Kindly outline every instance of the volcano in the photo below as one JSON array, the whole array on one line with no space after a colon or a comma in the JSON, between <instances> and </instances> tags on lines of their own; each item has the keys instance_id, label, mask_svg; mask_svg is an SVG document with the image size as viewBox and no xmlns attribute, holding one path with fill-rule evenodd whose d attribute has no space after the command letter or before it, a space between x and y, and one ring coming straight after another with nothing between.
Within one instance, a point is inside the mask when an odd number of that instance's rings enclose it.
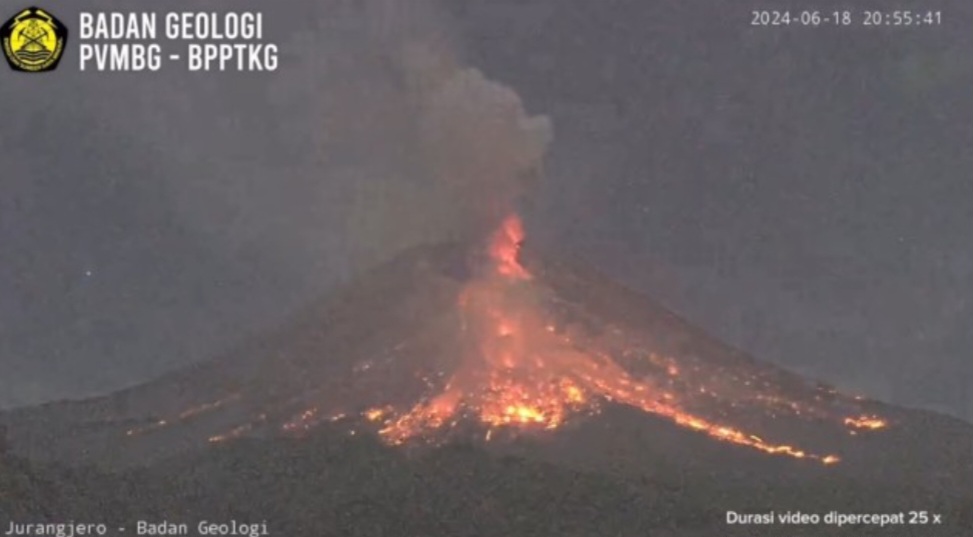
<instances>
[{"instance_id":1,"label":"volcano","mask_svg":"<svg viewBox=\"0 0 973 537\"><path fill-rule=\"evenodd\" d=\"M248 437L302 436L322 426L352 435L373 435L390 445L411 451L461 441L587 467L639 472L660 462L746 472L758 467L775 473L837 471L940 483L971 475L971 428L962 422L930 413L903 409L851 395L756 360L712 338L664 308L587 268L524 247L524 231L518 216L510 214L485 242L473 246L452 244L414 248L365 275L334 296L307 309L277 331L249 341L224 357L119 393L83 401L58 403L8 412L1 420L9 425L12 449L37 459L115 466L139 464Z\"/></svg>"},{"instance_id":2,"label":"volcano","mask_svg":"<svg viewBox=\"0 0 973 537\"><path fill-rule=\"evenodd\" d=\"M772 444L757 436L689 410L696 395L712 393L719 403L734 407L739 402L730 389L718 387L719 378L684 382L680 378L688 364L651 351L652 347L629 337L618 327L589 322L542 284L535 283L532 273L518 259L524 230L517 216L510 216L490 240L485 268L461 289L457 300L459 325L452 352L460 358L453 373L431 372L446 379L441 387L430 383L435 395L426 395L405 411L395 403L365 411L366 419L383 423L378 433L392 443L399 444L457 427L463 421L473 421L486 429L485 440L504 430L558 429L573 415L594 413L603 404L612 403L637 409L723 441L754 448L769 454L816 459L828 465L839 461L837 455L817 455L788 444ZM817 404L801 403L755 388L760 397L788 406L798 415L805 412L827 418L829 412ZM844 418L847 425L877 429L887 426L882 418L867 416ZM758 382L754 376L743 383Z\"/></svg>"},{"instance_id":3,"label":"volcano","mask_svg":"<svg viewBox=\"0 0 973 537\"><path fill-rule=\"evenodd\" d=\"M616 535L779 535L780 528L726 523L729 512L893 513L913 508L945 521L943 527L920 527L924 535L962 535L970 526L973 426L947 416L893 406L846 393L759 361L716 340L659 305L589 269L525 246L522 222L510 214L484 242L416 247L362 276L336 294L309 307L279 329L250 340L220 358L108 396L14 410L0 416L9 433L9 454L0 453L0 506L24 519L99 518L123 525L146 519L194 521L267 512L287 535L591 535L611 529ZM794 535L914 535L880 526L854 525L842 528L801 527Z\"/></svg>"}]
</instances>

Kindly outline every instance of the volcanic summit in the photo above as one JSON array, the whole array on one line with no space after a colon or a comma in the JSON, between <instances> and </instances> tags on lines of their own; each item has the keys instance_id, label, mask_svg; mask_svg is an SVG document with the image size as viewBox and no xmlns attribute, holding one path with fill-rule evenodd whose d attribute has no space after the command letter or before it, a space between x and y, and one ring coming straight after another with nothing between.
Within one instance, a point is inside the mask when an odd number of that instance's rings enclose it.
<instances>
[{"instance_id":1,"label":"volcanic summit","mask_svg":"<svg viewBox=\"0 0 973 537\"><path fill-rule=\"evenodd\" d=\"M318 427L336 428L350 435L372 434L392 446L435 446L458 439L485 443L503 451L517 445L555 459L590 452L586 462L598 466L599 444L629 445L648 454L661 449L669 459L763 458L824 467L850 465L858 472L878 472L881 464L906 464L931 479L943 478L946 468L970 469L961 444L931 444L921 439L925 431L954 420L896 408L855 396L759 362L709 336L653 302L587 269L524 248L524 227L516 214L510 213L487 238L474 246L453 244L412 249L359 279L340 293L308 309L279 330L249 342L220 359L111 396L16 411L8 415L14 447L36 457L117 465L140 462L246 437L301 436ZM614 426L613 437L594 441L583 432ZM949 426L951 436L969 442L969 428ZM558 447L561 440L581 435L570 450ZM638 469L651 461L632 459L622 463Z\"/></svg>"},{"instance_id":2,"label":"volcanic summit","mask_svg":"<svg viewBox=\"0 0 973 537\"><path fill-rule=\"evenodd\" d=\"M221 358L109 396L16 410L0 416L9 427L12 454L29 456L31 464L0 456L16 491L24 481L44 485L35 493L19 492L0 506L24 515L76 512L85 517L99 513L122 524L147 515L188 520L238 513L272 512L277 526L294 535L458 534L473 525L475 535L532 535L557 527L581 536L616 527L622 536L669 528L667 535L778 535L779 527L727 526L726 511L792 510L886 512L914 505L945 518L947 525L928 535L950 535L968 523L973 427L946 416L895 407L837 390L758 361L714 339L654 302L584 267L529 248L520 219L511 212L483 242L414 247L309 308L277 330L248 341ZM849 526L834 534L880 534L888 528ZM99 490L96 500L56 491L89 490ZM67 475L38 468L61 468L83 465ZM288 491L305 490L299 502Z\"/></svg>"}]
</instances>

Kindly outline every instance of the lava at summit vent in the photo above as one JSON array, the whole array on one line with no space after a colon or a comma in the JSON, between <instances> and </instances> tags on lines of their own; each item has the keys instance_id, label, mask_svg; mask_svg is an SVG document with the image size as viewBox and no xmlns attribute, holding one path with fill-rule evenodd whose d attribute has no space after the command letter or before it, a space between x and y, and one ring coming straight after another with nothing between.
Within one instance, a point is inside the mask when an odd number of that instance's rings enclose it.
<instances>
[{"instance_id":1,"label":"lava at summit vent","mask_svg":"<svg viewBox=\"0 0 973 537\"><path fill-rule=\"evenodd\" d=\"M863 398L846 396L825 385L811 385L803 379L736 354L660 308L638 300L635 293L609 285L593 276L552 263L522 264L520 252L525 230L519 218L513 214L502 220L474 256L467 252L468 275L464 281L436 276L462 256L424 257L417 263L396 264L397 274L411 279L396 286L394 301L379 293L382 311L356 309L359 302L340 302L355 314L337 325L341 330L359 326L370 315L381 315L382 330L374 333L355 330L353 339L338 331L331 352L341 363L327 375L308 377L306 361L297 369L298 381L283 375L273 396L261 390L232 392L163 418L157 415L125 434L133 438L159 434L178 425L210 420L216 429L208 441L222 442L249 435L273 432L301 436L323 423L370 429L391 445L440 442L472 430L489 440L529 431L554 431L613 406L628 407L712 439L765 453L832 464L839 461L837 450L852 438L881 433L890 423L874 413L877 406ZM409 277L410 267L427 267ZM307 326L328 326L326 319ZM340 360L346 351L354 358Z\"/></svg>"},{"instance_id":2,"label":"lava at summit vent","mask_svg":"<svg viewBox=\"0 0 973 537\"><path fill-rule=\"evenodd\" d=\"M521 220L511 214L494 233L487 249L489 256L489 269L465 286L458 299L464 339L470 344L467 353L441 391L400 412L386 409L381 412L384 422L379 434L389 443L400 444L458 424L463 419L475 419L486 427L488 440L498 428L557 429L572 415L597 412L600 404L610 402L630 406L668 419L676 424L708 435L716 439L753 448L764 452L818 460L826 464L837 462L838 456L814 454L790 445L770 443L758 436L681 409L675 395L656 386L649 379L637 379L606 353L592 353L580 349L545 316L532 275L517 259L524 235ZM668 375L679 376L679 367L670 363L666 369ZM371 421L379 414L373 409L368 411Z\"/></svg>"}]
</instances>

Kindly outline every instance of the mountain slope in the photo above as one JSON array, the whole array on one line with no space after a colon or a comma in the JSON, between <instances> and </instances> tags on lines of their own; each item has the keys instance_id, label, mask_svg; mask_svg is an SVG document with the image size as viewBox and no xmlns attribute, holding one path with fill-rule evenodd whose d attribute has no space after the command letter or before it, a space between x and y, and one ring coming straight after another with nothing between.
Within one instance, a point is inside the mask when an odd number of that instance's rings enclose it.
<instances>
[{"instance_id":1,"label":"mountain slope","mask_svg":"<svg viewBox=\"0 0 973 537\"><path fill-rule=\"evenodd\" d=\"M514 257L531 279L512 284L481 279L467 247L444 245L414 249L365 275L334 296L310 306L285 325L213 361L116 394L13 411L0 416L9 427L12 449L32 462L9 456L3 486L5 511L45 519L39 506L63 516L104 516L119 523L162 515L189 520L262 512L292 535L380 535L406 527L418 534L522 535L663 532L674 534L778 535L780 527L726 526L725 511L885 512L918 509L947 513L948 536L969 524L973 470L973 426L951 418L853 397L760 362L712 338L664 308L582 266L529 250ZM568 409L567 414L519 414L534 399L512 399L502 422L483 421L491 397L509 397L510 386L550 396L544 383L568 379L585 392L542 409ZM450 406L452 423L410 422L409 436L389 436L417 409L432 409L452 385L483 392L461 394L468 406ZM500 355L541 365L515 364L501 372L508 384L481 386L455 373L499 349ZM473 326L494 306L514 323L500 339ZM817 535L821 527L790 528L794 535ZM873 527L857 527L852 535L913 533L884 533ZM488 309L470 309L471 288Z\"/></svg>"},{"instance_id":2,"label":"mountain slope","mask_svg":"<svg viewBox=\"0 0 973 537\"><path fill-rule=\"evenodd\" d=\"M615 475L576 470L516 456L492 454L466 442L412 456L364 436L351 437L328 425L299 440L285 438L241 441L111 475L75 472L40 466L25 470L33 482L59 488L14 498L6 480L0 484L0 512L16 520L61 521L70 519L103 521L111 527L131 526L134 520L182 522L194 529L200 520L267 525L271 534L296 536L461 535L523 537L537 535L777 536L785 529L788 535L914 535L959 537L969 527L971 512L970 496L959 497L939 491L878 488L835 472L796 484L764 479L722 479L704 472L661 470L651 475ZM798 511L806 513L897 512L911 507L941 514L947 523L938 527L876 526L823 527L814 525L760 526L726 525L726 511L752 513Z\"/></svg>"},{"instance_id":3,"label":"mountain slope","mask_svg":"<svg viewBox=\"0 0 973 537\"><path fill-rule=\"evenodd\" d=\"M442 384L466 343L457 339L464 319L456 313L456 301L471 277L467 250L456 245L416 248L366 275L336 295L310 307L280 329L250 341L222 358L126 391L86 401L58 403L10 412L1 416L10 426L14 449L38 459L135 465L238 436L295 433L336 418L352 429L363 430L364 410L423 397L433 383ZM849 396L758 361L723 344L648 299L610 281L590 269L528 251L520 257L536 276L532 289L515 289L518 296L533 292L557 330L578 352L611 357L609 372L620 366L628 379L678 399L680 415L659 414L665 419L634 417L634 430L647 427L656 444L676 433L665 421L700 430L693 420L727 424L818 453L833 453L850 462L843 471L886 464L927 477L970 472L971 427L961 422L926 412L905 410ZM569 419L564 434L607 420L584 418L583 414ZM603 400L594 411L642 404L642 400L622 401ZM717 441L717 457L741 451ZM524 438L551 443L533 430ZM482 436L483 430L473 426L469 433ZM679 452L680 439L669 448ZM620 409L611 416L628 414Z\"/></svg>"}]
</instances>

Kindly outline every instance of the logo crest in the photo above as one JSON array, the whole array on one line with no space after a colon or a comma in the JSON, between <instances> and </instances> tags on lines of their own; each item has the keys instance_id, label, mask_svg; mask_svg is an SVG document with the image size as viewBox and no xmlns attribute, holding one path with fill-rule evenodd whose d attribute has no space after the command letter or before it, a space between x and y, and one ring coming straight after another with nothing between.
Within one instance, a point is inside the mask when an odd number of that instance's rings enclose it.
<instances>
[{"instance_id":1,"label":"logo crest","mask_svg":"<svg viewBox=\"0 0 973 537\"><path fill-rule=\"evenodd\" d=\"M10 67L16 71L29 72L41 72L50 71L56 68L63 54L67 39L67 28L53 15L37 7L29 7L13 16L0 27L0 40L4 54Z\"/></svg>"}]
</instances>

